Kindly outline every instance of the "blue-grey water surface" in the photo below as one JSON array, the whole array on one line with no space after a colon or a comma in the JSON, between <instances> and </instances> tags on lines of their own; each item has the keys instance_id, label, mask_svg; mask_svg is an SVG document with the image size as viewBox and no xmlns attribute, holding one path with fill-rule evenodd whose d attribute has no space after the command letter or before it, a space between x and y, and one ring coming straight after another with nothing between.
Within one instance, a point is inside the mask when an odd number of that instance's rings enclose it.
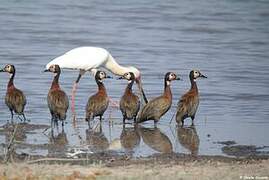
<instances>
[{"instance_id":1,"label":"blue-grey water surface","mask_svg":"<svg viewBox=\"0 0 269 180\"><path fill-rule=\"evenodd\" d=\"M135 1L126 0L108 1L72 1L68 0L48 1L24 1L12 0L0 2L0 66L10 63L14 64L17 69L15 85L24 91L28 101L25 111L26 116L33 123L50 125L50 115L47 106L46 98L53 76L42 72L46 64L52 59L75 47L84 46L99 46L107 49L121 65L133 65L139 68L142 73L144 88L149 99L158 96L163 91L163 76L168 71L173 71L180 75L185 80L172 83L173 98L173 107L161 120L158 126L159 130L154 130L159 141L149 136L155 133L148 129L140 130L138 134L141 139L133 150L134 156L145 156L165 150L151 144L165 142L174 152L189 153L191 148L184 146L178 135L174 123L169 127L169 122L175 110L177 102L182 94L188 90L190 85L188 77L189 71L194 68L200 69L209 78L198 81L201 99L195 122L198 139L198 154L215 155L222 154L221 145L214 143L218 141L235 140L238 144L264 146L269 146L268 132L269 126L269 30L269 2L265 0L223 0L187 1L181 0L159 1L152 0L146 1L141 0ZM78 128L75 134L71 121L72 117L69 109L65 130L68 141L68 147L85 146L87 124L83 119L85 114L84 110L88 97L96 91L96 84L88 72L81 80L76 99L76 108L78 119ZM113 109L112 113L106 112L103 124L103 130L108 144L112 144L121 138L122 128L122 117L119 110ZM0 124L4 125L11 115L3 101L9 76L4 73L0 73ZM108 93L114 100L119 100L126 85L126 81L109 80L105 81ZM73 83L77 76L78 71L63 70L60 79L61 86L70 95ZM42 144L50 140L44 135L40 133L36 135L29 134L25 141L29 143ZM115 125L110 127L108 121L109 113ZM153 126L153 122L149 122L142 125L149 128ZM0 144L6 139L0 135ZM29 153L48 153L42 151ZM185 122L190 125L190 119ZM80 141L78 135L82 137Z\"/></svg>"}]
</instances>

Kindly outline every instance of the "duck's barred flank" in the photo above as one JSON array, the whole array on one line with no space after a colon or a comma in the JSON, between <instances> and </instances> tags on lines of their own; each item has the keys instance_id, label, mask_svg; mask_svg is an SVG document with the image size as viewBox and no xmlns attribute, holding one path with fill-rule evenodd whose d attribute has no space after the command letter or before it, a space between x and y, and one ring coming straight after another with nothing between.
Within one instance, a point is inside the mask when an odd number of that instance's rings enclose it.
<instances>
[{"instance_id":1,"label":"duck's barred flank","mask_svg":"<svg viewBox=\"0 0 269 180\"><path fill-rule=\"evenodd\" d=\"M134 123L136 121L136 117L138 112L139 112L140 106L140 101L138 96L133 93L132 89L133 83L134 85L135 78L134 74L131 72L127 72L129 73L126 73L121 77L118 79L126 79L128 82L128 84L125 90L124 94L121 98L120 103L120 109L122 113L123 117L123 121L124 125L125 123L126 118L128 120L134 119Z\"/></svg>"},{"instance_id":2,"label":"duck's barred flank","mask_svg":"<svg viewBox=\"0 0 269 180\"><path fill-rule=\"evenodd\" d=\"M167 72L164 78L164 91L162 95L149 101L142 109L138 116L137 120L137 124L138 123L144 122L150 120L154 120L155 125L166 112L170 109L172 102L172 94L170 86L172 80L179 80L180 78L176 76L176 74L171 72Z\"/></svg>"},{"instance_id":3,"label":"duck's barred flank","mask_svg":"<svg viewBox=\"0 0 269 180\"><path fill-rule=\"evenodd\" d=\"M111 78L109 75L108 77L104 71L97 71L95 75L95 80L98 86L98 92L90 97L89 96L88 102L86 106L86 116L85 120L88 121L89 127L90 125L90 121L91 121L95 118L93 117L100 116L100 122L104 113L107 109L109 104L109 99L107 94L106 89L102 81L107 78Z\"/></svg>"},{"instance_id":4,"label":"duck's barred flank","mask_svg":"<svg viewBox=\"0 0 269 180\"><path fill-rule=\"evenodd\" d=\"M11 75L8 83L7 88L5 99L5 103L8 107L11 113L11 121L13 121L13 119L14 113L18 114L20 117L20 115L23 116L23 120L26 121L26 116L25 118L24 110L26 103L26 98L23 92L15 87L14 83L14 79L16 72L15 66L10 64L7 64L4 68L0 70L0 72L6 72L10 74Z\"/></svg>"},{"instance_id":5,"label":"duck's barred flank","mask_svg":"<svg viewBox=\"0 0 269 180\"><path fill-rule=\"evenodd\" d=\"M191 87L189 91L182 96L178 103L176 117L176 122L179 124L184 125L184 119L191 117L192 121L192 125L194 122L193 123L199 104L199 93L196 81L199 78L205 78L207 77L203 75L197 70L192 70L189 75L189 76L191 83Z\"/></svg>"},{"instance_id":6,"label":"duck's barred flank","mask_svg":"<svg viewBox=\"0 0 269 180\"><path fill-rule=\"evenodd\" d=\"M59 119L62 123L62 128L64 125L64 121L66 118L66 113L68 109L69 105L69 101L67 96L65 92L62 90L61 89L59 83L59 79L61 72L61 70L59 66L57 65L51 65L47 71L51 72L55 74L51 87L48 93L47 100L48 105L51 115L51 122L52 130L54 124L58 125L58 123Z\"/></svg>"}]
</instances>

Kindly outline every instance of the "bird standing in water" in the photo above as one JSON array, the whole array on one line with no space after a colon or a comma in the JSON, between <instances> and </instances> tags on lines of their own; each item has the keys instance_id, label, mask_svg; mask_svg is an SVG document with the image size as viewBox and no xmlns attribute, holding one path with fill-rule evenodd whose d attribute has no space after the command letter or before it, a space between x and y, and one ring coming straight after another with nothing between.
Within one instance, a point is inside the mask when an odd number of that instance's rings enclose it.
<instances>
[{"instance_id":1,"label":"bird standing in water","mask_svg":"<svg viewBox=\"0 0 269 180\"><path fill-rule=\"evenodd\" d=\"M170 109L172 102L172 94L170 86L171 85L171 81L176 80L180 80L180 79L176 74L172 72L167 72L164 78L164 91L162 95L149 101L142 109L138 116L137 121L137 123L139 123L150 120L154 120L154 125L156 126L157 123L164 114Z\"/></svg>"},{"instance_id":2,"label":"bird standing in water","mask_svg":"<svg viewBox=\"0 0 269 180\"><path fill-rule=\"evenodd\" d=\"M189 91L182 96L178 103L177 111L176 116L176 122L179 124L184 125L184 119L191 117L192 121L192 125L193 125L196 112L198 108L199 102L199 93L196 81L199 78L208 78L202 74L201 73L200 71L196 70L192 70L189 74L190 81L191 83L191 87Z\"/></svg>"},{"instance_id":3,"label":"bird standing in water","mask_svg":"<svg viewBox=\"0 0 269 180\"><path fill-rule=\"evenodd\" d=\"M53 64L58 64L62 68L71 69L75 69L80 70L78 77L73 86L72 95L72 104L71 108L75 120L75 95L78 83L82 75L87 71L89 71L93 73L96 72L97 68L103 67L111 72L116 75L122 76L127 72L133 72L135 75L135 80L141 93L140 94L142 99L147 103L147 100L142 87L141 77L141 73L137 68L130 66L126 67L119 65L109 52L105 49L97 47L79 47L69 51L62 55L54 59L46 65L46 70Z\"/></svg>"},{"instance_id":4,"label":"bird standing in water","mask_svg":"<svg viewBox=\"0 0 269 180\"><path fill-rule=\"evenodd\" d=\"M26 121L25 115L24 114L24 110L26 103L26 98L22 91L16 88L13 81L15 76L16 70L14 65L9 64L4 67L4 68L0 70L0 72L6 72L10 74L10 78L7 86L7 90L5 98L5 102L9 109L11 113L11 121L13 121L13 118L14 112L19 115L19 119L21 114L23 116L23 120Z\"/></svg>"},{"instance_id":5,"label":"bird standing in water","mask_svg":"<svg viewBox=\"0 0 269 180\"><path fill-rule=\"evenodd\" d=\"M98 86L98 92L90 97L88 100L88 102L86 108L86 116L85 120L88 121L89 126L90 128L90 121L91 121L95 118L93 117L99 116L101 121L103 115L107 108L109 104L109 99L107 94L106 89L102 81L107 78L113 78L109 76L103 71L97 71L95 74L95 79Z\"/></svg>"},{"instance_id":6,"label":"bird standing in water","mask_svg":"<svg viewBox=\"0 0 269 180\"><path fill-rule=\"evenodd\" d=\"M126 73L121 77L118 79L124 79L128 80L128 84L125 90L125 92L120 101L120 109L122 113L123 117L123 124L125 124L125 119L134 119L134 123L136 120L136 116L139 111L140 107L140 102L139 97L132 92L132 87L135 80L135 76L134 73L130 72Z\"/></svg>"},{"instance_id":7,"label":"bird standing in water","mask_svg":"<svg viewBox=\"0 0 269 180\"><path fill-rule=\"evenodd\" d=\"M55 124L58 128L58 120L62 121L62 130L64 125L64 121L66 118L66 113L68 109L69 105L68 97L67 97L66 93L62 90L61 89L59 83L59 79L61 72L59 65L51 65L48 70L45 70L45 72L50 72L54 73L54 79L51 85L51 87L48 94L47 99L48 106L51 114L51 127L53 131L53 127Z\"/></svg>"}]
</instances>

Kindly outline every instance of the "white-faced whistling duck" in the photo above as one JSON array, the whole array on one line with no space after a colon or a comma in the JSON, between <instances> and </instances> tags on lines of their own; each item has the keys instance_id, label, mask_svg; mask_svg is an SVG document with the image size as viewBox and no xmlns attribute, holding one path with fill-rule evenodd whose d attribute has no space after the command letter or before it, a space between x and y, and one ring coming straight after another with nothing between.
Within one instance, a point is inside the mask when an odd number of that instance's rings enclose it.
<instances>
[{"instance_id":1,"label":"white-faced whistling duck","mask_svg":"<svg viewBox=\"0 0 269 180\"><path fill-rule=\"evenodd\" d=\"M136 120L136 116L139 111L140 107L140 102L139 97L132 92L132 87L134 83L135 79L135 77L134 73L130 72L126 73L121 77L118 79L124 79L128 80L128 84L125 90L125 92L120 101L120 109L122 113L123 117L123 122L125 125L125 119L131 120L129 119L134 119L134 123Z\"/></svg>"},{"instance_id":2,"label":"white-faced whistling duck","mask_svg":"<svg viewBox=\"0 0 269 180\"><path fill-rule=\"evenodd\" d=\"M14 112L20 116L21 115L23 116L24 122L26 119L24 114L24 110L26 103L26 98L22 91L16 88L13 82L14 80L16 70L14 65L9 64L4 67L4 68L0 70L0 72L6 72L10 74L10 78L7 86L7 90L5 98L5 102L9 109L11 113L11 119L13 122L13 118Z\"/></svg>"},{"instance_id":3,"label":"white-faced whistling duck","mask_svg":"<svg viewBox=\"0 0 269 180\"><path fill-rule=\"evenodd\" d=\"M189 91L182 96L178 103L177 111L176 116L176 121L179 125L181 123L182 127L184 124L184 119L191 117L192 121L192 126L199 103L199 95L198 88L196 82L197 79L200 78L208 78L202 74L201 73L200 71L196 70L192 70L189 75L189 76L191 83L191 87Z\"/></svg>"},{"instance_id":4,"label":"white-faced whistling duck","mask_svg":"<svg viewBox=\"0 0 269 180\"><path fill-rule=\"evenodd\" d=\"M109 99L107 94L106 89L102 81L106 78L113 78L109 76L103 71L97 71L95 75L95 79L98 86L98 92L90 97L88 100L88 102L86 108L86 119L84 120L89 121L88 122L90 128L90 121L94 119L94 117L99 116L101 121L103 115L107 108L109 104Z\"/></svg>"},{"instance_id":5,"label":"white-faced whistling duck","mask_svg":"<svg viewBox=\"0 0 269 180\"><path fill-rule=\"evenodd\" d=\"M53 131L53 126L56 124L58 128L58 120L61 120L62 122L62 128L64 125L64 121L66 118L66 113L68 109L69 105L68 97L67 97L66 93L62 90L61 89L59 83L59 78L61 71L59 65L52 65L44 72L50 72L54 73L54 79L51 85L51 87L48 93L47 100L48 105L51 115L51 127Z\"/></svg>"},{"instance_id":6,"label":"white-faced whistling duck","mask_svg":"<svg viewBox=\"0 0 269 180\"><path fill-rule=\"evenodd\" d=\"M171 81L176 80L180 80L180 78L176 76L176 74L172 72L167 72L164 78L164 91L162 95L149 101L142 109L138 116L137 121L137 123L139 123L150 120L154 120L154 124L156 127L156 124L165 113L170 109L172 102L172 95L170 87Z\"/></svg>"}]
</instances>

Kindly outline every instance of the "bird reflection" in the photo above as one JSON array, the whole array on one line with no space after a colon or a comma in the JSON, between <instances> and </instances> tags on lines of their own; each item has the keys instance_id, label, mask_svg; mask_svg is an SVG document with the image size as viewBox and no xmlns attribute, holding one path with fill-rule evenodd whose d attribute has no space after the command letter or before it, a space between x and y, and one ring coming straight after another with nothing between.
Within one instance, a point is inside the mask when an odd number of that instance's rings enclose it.
<instances>
[{"instance_id":1,"label":"bird reflection","mask_svg":"<svg viewBox=\"0 0 269 180\"><path fill-rule=\"evenodd\" d=\"M184 127L178 126L177 129L177 133L178 139L180 143L182 146L190 151L192 155L198 155L199 147L199 137L196 131L196 130L195 126Z\"/></svg>"},{"instance_id":2,"label":"bird reflection","mask_svg":"<svg viewBox=\"0 0 269 180\"><path fill-rule=\"evenodd\" d=\"M139 146L141 139L136 127L130 127L126 128L124 125L123 128L122 132L120 136L120 141L122 146L127 152L131 152L133 151L135 147Z\"/></svg>"},{"instance_id":3,"label":"bird reflection","mask_svg":"<svg viewBox=\"0 0 269 180\"><path fill-rule=\"evenodd\" d=\"M86 141L92 151L97 152L107 150L109 146L109 142L102 131L102 124L100 123L94 128L90 128L86 130Z\"/></svg>"},{"instance_id":4,"label":"bird reflection","mask_svg":"<svg viewBox=\"0 0 269 180\"><path fill-rule=\"evenodd\" d=\"M49 156L61 156L65 154L62 152L65 152L68 144L68 141L66 133L65 134L64 129L62 129L62 131L56 135L55 135L53 130L50 137L50 142L49 146L48 151Z\"/></svg>"},{"instance_id":5,"label":"bird reflection","mask_svg":"<svg viewBox=\"0 0 269 180\"><path fill-rule=\"evenodd\" d=\"M16 124L10 123L8 123L1 127L5 128L4 129L4 131L6 142L8 145L10 141L13 137L16 142L21 142L25 141L27 137L26 132L26 127L27 123L20 123ZM16 129L16 131L14 134L14 130Z\"/></svg>"},{"instance_id":6,"label":"bird reflection","mask_svg":"<svg viewBox=\"0 0 269 180\"><path fill-rule=\"evenodd\" d=\"M144 142L146 144L153 149L159 152L166 153L171 153L173 149L172 144L168 137L168 136L161 132L159 128L155 127L156 128L146 128L142 126L138 126L138 131Z\"/></svg>"}]
</instances>

